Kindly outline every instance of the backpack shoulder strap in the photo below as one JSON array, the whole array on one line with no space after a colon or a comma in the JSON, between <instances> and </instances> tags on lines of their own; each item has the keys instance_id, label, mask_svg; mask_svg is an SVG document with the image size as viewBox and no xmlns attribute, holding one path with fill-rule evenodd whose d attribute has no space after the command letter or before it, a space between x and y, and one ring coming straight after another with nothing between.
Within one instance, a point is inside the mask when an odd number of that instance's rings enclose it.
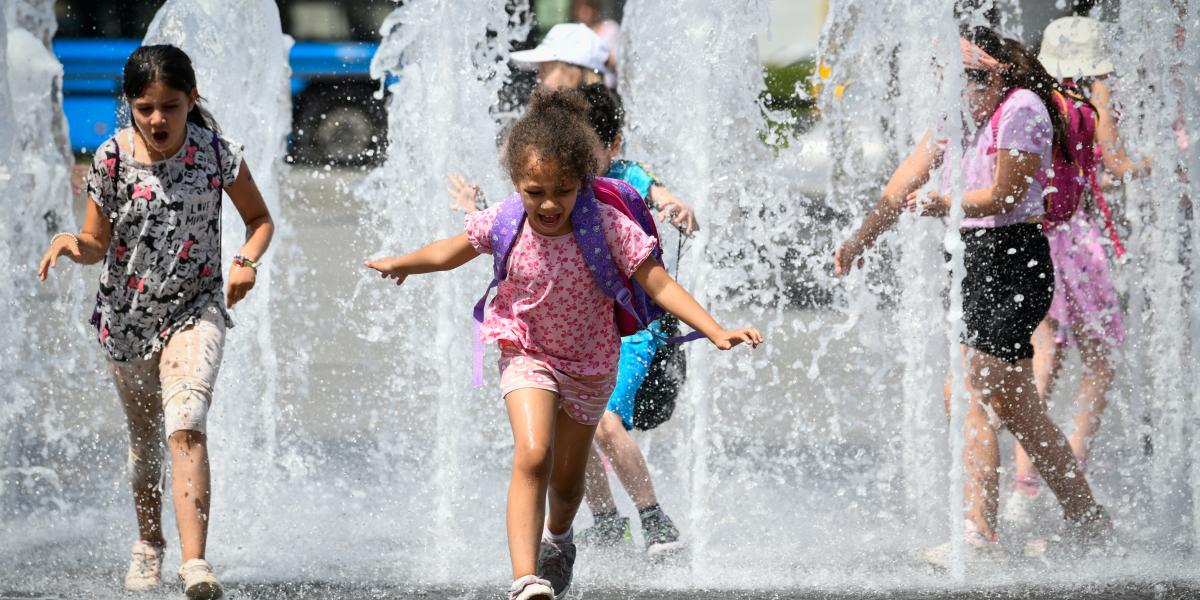
<instances>
[{"instance_id":1,"label":"backpack shoulder strap","mask_svg":"<svg viewBox=\"0 0 1200 600\"><path fill-rule=\"evenodd\" d=\"M987 151L988 154L995 154L998 150L999 126L1002 115L1003 108L1012 95L1016 93L1020 88L1012 88L996 107L989 119L989 124L992 135L992 139Z\"/></svg>"},{"instance_id":2,"label":"backpack shoulder strap","mask_svg":"<svg viewBox=\"0 0 1200 600\"><path fill-rule=\"evenodd\" d=\"M220 138L219 134L212 131L211 144L214 153L214 157L218 171L218 177L221 183L222 189L227 185L224 177L223 166L221 161Z\"/></svg>"},{"instance_id":3,"label":"backpack shoulder strap","mask_svg":"<svg viewBox=\"0 0 1200 600\"><path fill-rule=\"evenodd\" d=\"M483 386L483 356L484 352L481 334L481 329L488 300L492 292L507 275L507 265L510 253L521 230L526 217L519 193L513 193L497 209L497 215L489 233L489 239L493 256L493 277L487 288L474 307L473 312L473 385L478 388Z\"/></svg>"},{"instance_id":4,"label":"backpack shoulder strap","mask_svg":"<svg viewBox=\"0 0 1200 600\"><path fill-rule=\"evenodd\" d=\"M493 257L493 274L497 282L505 279L507 275L507 264L509 256L526 218L525 212L519 193L514 193L505 199L498 210L497 215L489 234Z\"/></svg>"},{"instance_id":5,"label":"backpack shoulder strap","mask_svg":"<svg viewBox=\"0 0 1200 600\"><path fill-rule=\"evenodd\" d=\"M114 167L112 172L113 186L114 190L115 190L120 181L121 155L120 145L118 136L114 136L112 139L114 147Z\"/></svg>"}]
</instances>

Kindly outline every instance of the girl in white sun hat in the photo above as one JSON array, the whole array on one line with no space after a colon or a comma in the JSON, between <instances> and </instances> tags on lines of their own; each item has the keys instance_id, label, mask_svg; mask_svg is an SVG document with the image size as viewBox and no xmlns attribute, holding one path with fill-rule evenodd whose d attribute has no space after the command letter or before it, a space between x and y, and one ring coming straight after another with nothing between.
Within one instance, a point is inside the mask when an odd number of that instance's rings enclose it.
<instances>
[{"instance_id":1,"label":"girl in white sun hat","mask_svg":"<svg viewBox=\"0 0 1200 600\"><path fill-rule=\"evenodd\" d=\"M597 34L583 23L558 24L552 27L539 45L532 49L512 53L511 58L518 66L537 70L539 83L551 89L574 88L595 83L604 83L612 88L616 83L608 68L609 50Z\"/></svg>"},{"instance_id":2,"label":"girl in white sun hat","mask_svg":"<svg viewBox=\"0 0 1200 600\"><path fill-rule=\"evenodd\" d=\"M1119 142L1116 125L1119 115L1113 106L1107 80L1114 67L1104 51L1102 23L1086 17L1064 17L1051 22L1045 30L1038 60L1066 89L1090 101L1095 108L1095 151L1103 168L1093 168L1085 174L1092 184L1068 221L1047 227L1045 233L1051 247L1056 283L1050 311L1034 333L1034 374L1039 393L1045 402L1053 390L1066 351L1073 342L1078 347L1085 370L1075 395L1076 413L1069 443L1081 470L1085 472L1092 439L1098 431L1108 392L1115 375L1109 355L1123 343L1125 333L1119 300L1109 274L1107 244L1118 257L1124 253L1099 183L1105 170L1109 179L1120 181L1126 176L1138 177L1150 172L1149 160L1135 164ZM1033 507L1042 494L1042 483L1022 446L1015 445L1016 472L1012 489L1001 518L1018 527L1031 527L1037 512Z\"/></svg>"}]
</instances>

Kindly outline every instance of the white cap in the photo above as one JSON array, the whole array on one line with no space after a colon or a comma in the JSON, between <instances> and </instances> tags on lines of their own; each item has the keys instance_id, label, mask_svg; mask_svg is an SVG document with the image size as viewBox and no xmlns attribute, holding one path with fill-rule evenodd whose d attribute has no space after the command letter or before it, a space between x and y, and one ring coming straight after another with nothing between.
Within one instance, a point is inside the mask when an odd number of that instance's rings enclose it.
<instances>
[{"instance_id":1,"label":"white cap","mask_svg":"<svg viewBox=\"0 0 1200 600\"><path fill-rule=\"evenodd\" d=\"M608 50L598 35L585 25L576 23L554 25L539 45L531 50L518 51L511 54L511 59L524 68L535 68L538 63L557 61L567 63L604 74L607 70L606 64L609 54Z\"/></svg>"},{"instance_id":2,"label":"white cap","mask_svg":"<svg viewBox=\"0 0 1200 600\"><path fill-rule=\"evenodd\" d=\"M1103 34L1100 22L1090 18L1073 16L1056 19L1047 26L1043 35L1039 59L1050 75L1058 79L1098 76L1112 72L1114 68L1112 63L1105 56L1103 45Z\"/></svg>"}]
</instances>

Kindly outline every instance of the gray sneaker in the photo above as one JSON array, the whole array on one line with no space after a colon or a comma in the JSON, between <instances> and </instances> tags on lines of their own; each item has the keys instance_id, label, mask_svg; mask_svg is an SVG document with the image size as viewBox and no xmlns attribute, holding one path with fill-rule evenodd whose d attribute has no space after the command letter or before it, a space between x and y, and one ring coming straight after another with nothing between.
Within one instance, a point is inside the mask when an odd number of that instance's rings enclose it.
<instances>
[{"instance_id":1,"label":"gray sneaker","mask_svg":"<svg viewBox=\"0 0 1200 600\"><path fill-rule=\"evenodd\" d=\"M632 544L633 540L630 528L630 518L615 516L598 516L593 525L578 534L577 538L579 546L588 547L614 547L624 544Z\"/></svg>"},{"instance_id":2,"label":"gray sneaker","mask_svg":"<svg viewBox=\"0 0 1200 600\"><path fill-rule=\"evenodd\" d=\"M558 543L543 539L541 543L537 565L537 574L551 583L556 600L564 598L571 585L574 564L576 556L576 545L572 542Z\"/></svg>"},{"instance_id":3,"label":"gray sneaker","mask_svg":"<svg viewBox=\"0 0 1200 600\"><path fill-rule=\"evenodd\" d=\"M1111 518L1104 507L1098 504L1079 521L1065 520L1062 535L1064 542L1073 546L1086 554L1102 551L1114 544L1114 528Z\"/></svg>"},{"instance_id":4,"label":"gray sneaker","mask_svg":"<svg viewBox=\"0 0 1200 600\"><path fill-rule=\"evenodd\" d=\"M646 545L646 551L649 558L654 559L662 559L678 553L685 549L685 544L680 541L680 533L671 520L661 509L655 509L641 515L641 526Z\"/></svg>"}]
</instances>

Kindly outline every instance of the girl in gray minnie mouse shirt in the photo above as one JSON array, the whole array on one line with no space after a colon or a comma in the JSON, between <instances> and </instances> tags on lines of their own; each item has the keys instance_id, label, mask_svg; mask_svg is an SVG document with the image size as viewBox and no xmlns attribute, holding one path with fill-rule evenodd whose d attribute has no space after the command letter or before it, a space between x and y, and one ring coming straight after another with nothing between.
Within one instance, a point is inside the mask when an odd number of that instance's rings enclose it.
<instances>
[{"instance_id":1,"label":"girl in gray minnie mouse shirt","mask_svg":"<svg viewBox=\"0 0 1200 600\"><path fill-rule=\"evenodd\" d=\"M172 451L172 491L184 562L178 571L188 598L217 598L223 591L205 557L210 495L206 419L221 358L226 328L234 325L227 312L254 286L259 257L267 250L274 228L267 207L242 158L242 147L222 137L210 115L200 106L194 71L187 55L171 45L139 47L125 63L123 91L131 109L133 127L118 133L98 149L87 179L87 212L82 232L55 234L38 270L41 280L63 255L82 265L105 261L92 319L126 414L130 434L129 465L139 532L124 585L133 591L160 587L164 540L161 527L163 436ZM222 290L221 223L222 190L227 193L247 226L247 240L229 267L228 285Z\"/></svg>"}]
</instances>

